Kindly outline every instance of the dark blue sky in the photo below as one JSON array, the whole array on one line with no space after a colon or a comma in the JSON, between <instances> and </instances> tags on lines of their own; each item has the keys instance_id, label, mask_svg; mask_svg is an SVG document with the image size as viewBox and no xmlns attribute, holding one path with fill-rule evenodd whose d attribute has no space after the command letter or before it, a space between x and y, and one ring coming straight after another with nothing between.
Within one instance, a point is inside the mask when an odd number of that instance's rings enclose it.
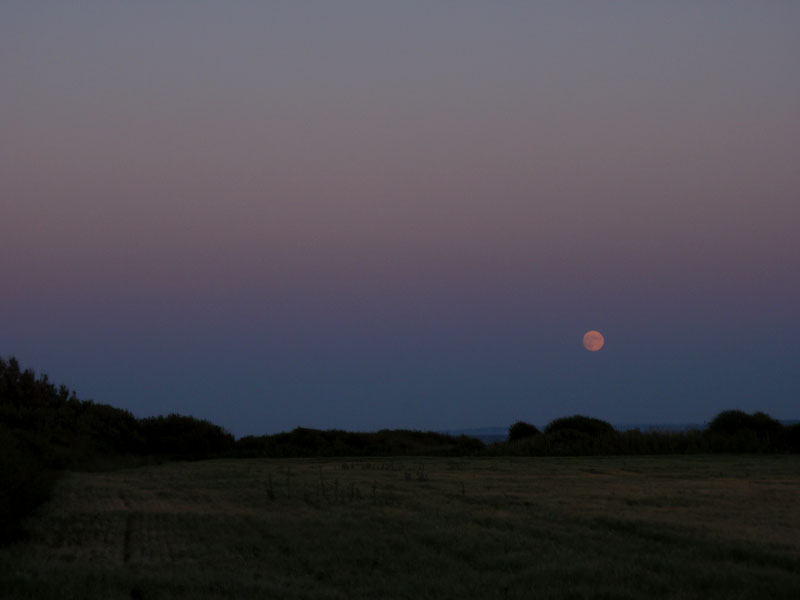
<instances>
[{"instance_id":1,"label":"dark blue sky","mask_svg":"<svg viewBox=\"0 0 800 600\"><path fill-rule=\"evenodd\" d=\"M81 397L128 408L139 416L176 411L214 420L238 435L306 427L446 429L508 424L520 418L543 426L553 418L579 412L614 422L704 422L725 408L765 411L778 418L798 418L800 307L800 169L799 6L792 3L571 2L567 3L348 2L211 3L4 2L0 8L0 75L3 81L0 150L0 352L75 388ZM580 339L589 328L603 332L607 345L597 353L584 351Z\"/></svg>"}]
</instances>

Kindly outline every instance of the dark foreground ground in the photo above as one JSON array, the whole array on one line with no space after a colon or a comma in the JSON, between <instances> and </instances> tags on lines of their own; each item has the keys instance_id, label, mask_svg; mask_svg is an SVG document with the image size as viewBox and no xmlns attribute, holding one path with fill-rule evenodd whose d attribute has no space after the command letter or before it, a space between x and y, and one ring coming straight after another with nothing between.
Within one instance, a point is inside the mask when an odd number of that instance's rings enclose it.
<instances>
[{"instance_id":1,"label":"dark foreground ground","mask_svg":"<svg viewBox=\"0 0 800 600\"><path fill-rule=\"evenodd\" d=\"M514 458L258 459L175 463L102 473L69 473L59 481L52 499L27 521L28 538L0 549L0 598L70 599L429 598L721 598L800 599L800 455L706 455L669 457Z\"/></svg>"}]
</instances>

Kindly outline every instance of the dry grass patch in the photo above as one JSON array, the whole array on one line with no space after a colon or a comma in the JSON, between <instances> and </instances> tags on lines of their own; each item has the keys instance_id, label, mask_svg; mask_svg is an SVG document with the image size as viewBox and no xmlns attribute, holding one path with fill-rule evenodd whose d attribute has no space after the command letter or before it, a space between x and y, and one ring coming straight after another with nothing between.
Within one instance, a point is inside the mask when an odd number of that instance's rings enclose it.
<instances>
[{"instance_id":1,"label":"dry grass patch","mask_svg":"<svg viewBox=\"0 0 800 600\"><path fill-rule=\"evenodd\" d=\"M28 540L0 550L0 597L21 598L530 598L800 598L800 512L795 509L800 493L800 459L790 456L713 456L698 457L526 458L435 459L428 458L239 460L175 463L107 473L71 473L59 483L54 498L28 524Z\"/></svg>"}]
</instances>

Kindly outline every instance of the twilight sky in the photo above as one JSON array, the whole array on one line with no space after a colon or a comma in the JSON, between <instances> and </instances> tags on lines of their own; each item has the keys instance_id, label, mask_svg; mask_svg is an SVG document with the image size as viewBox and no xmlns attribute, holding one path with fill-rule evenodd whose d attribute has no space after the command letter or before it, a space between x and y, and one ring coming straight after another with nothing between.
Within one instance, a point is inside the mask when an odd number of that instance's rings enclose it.
<instances>
[{"instance_id":1,"label":"twilight sky","mask_svg":"<svg viewBox=\"0 0 800 600\"><path fill-rule=\"evenodd\" d=\"M722 409L764 410L776 418L797 418L800 395L800 2L697 2L337 1L3 1L0 8L0 352L77 390L79 396L129 409L138 416L178 412L212 420L237 435L271 433L299 426L359 430L389 428L446 429L510 424L518 418L540 425L576 412L615 422L705 422ZM602 351L586 352L580 340L588 329L601 330L607 341Z\"/></svg>"}]
</instances>

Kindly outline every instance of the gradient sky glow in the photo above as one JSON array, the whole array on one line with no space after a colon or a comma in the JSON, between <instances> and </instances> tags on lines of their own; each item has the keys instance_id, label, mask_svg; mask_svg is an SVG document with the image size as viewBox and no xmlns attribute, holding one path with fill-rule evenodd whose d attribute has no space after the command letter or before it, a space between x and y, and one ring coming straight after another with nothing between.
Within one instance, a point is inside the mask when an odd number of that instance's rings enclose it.
<instances>
[{"instance_id":1,"label":"gradient sky glow","mask_svg":"<svg viewBox=\"0 0 800 600\"><path fill-rule=\"evenodd\" d=\"M584 2L315 1L10 2L0 4L0 356L16 355L20 362L76 389L79 396L129 409L138 416L175 412L211 419L238 435L271 433L299 426L361 430L388 428L446 429L509 424L520 418L539 425L576 412L615 422L706 422L722 409L764 410L778 419L798 418L800 399L800 2ZM603 332L607 345L591 354L580 341L589 328Z\"/></svg>"}]
</instances>

